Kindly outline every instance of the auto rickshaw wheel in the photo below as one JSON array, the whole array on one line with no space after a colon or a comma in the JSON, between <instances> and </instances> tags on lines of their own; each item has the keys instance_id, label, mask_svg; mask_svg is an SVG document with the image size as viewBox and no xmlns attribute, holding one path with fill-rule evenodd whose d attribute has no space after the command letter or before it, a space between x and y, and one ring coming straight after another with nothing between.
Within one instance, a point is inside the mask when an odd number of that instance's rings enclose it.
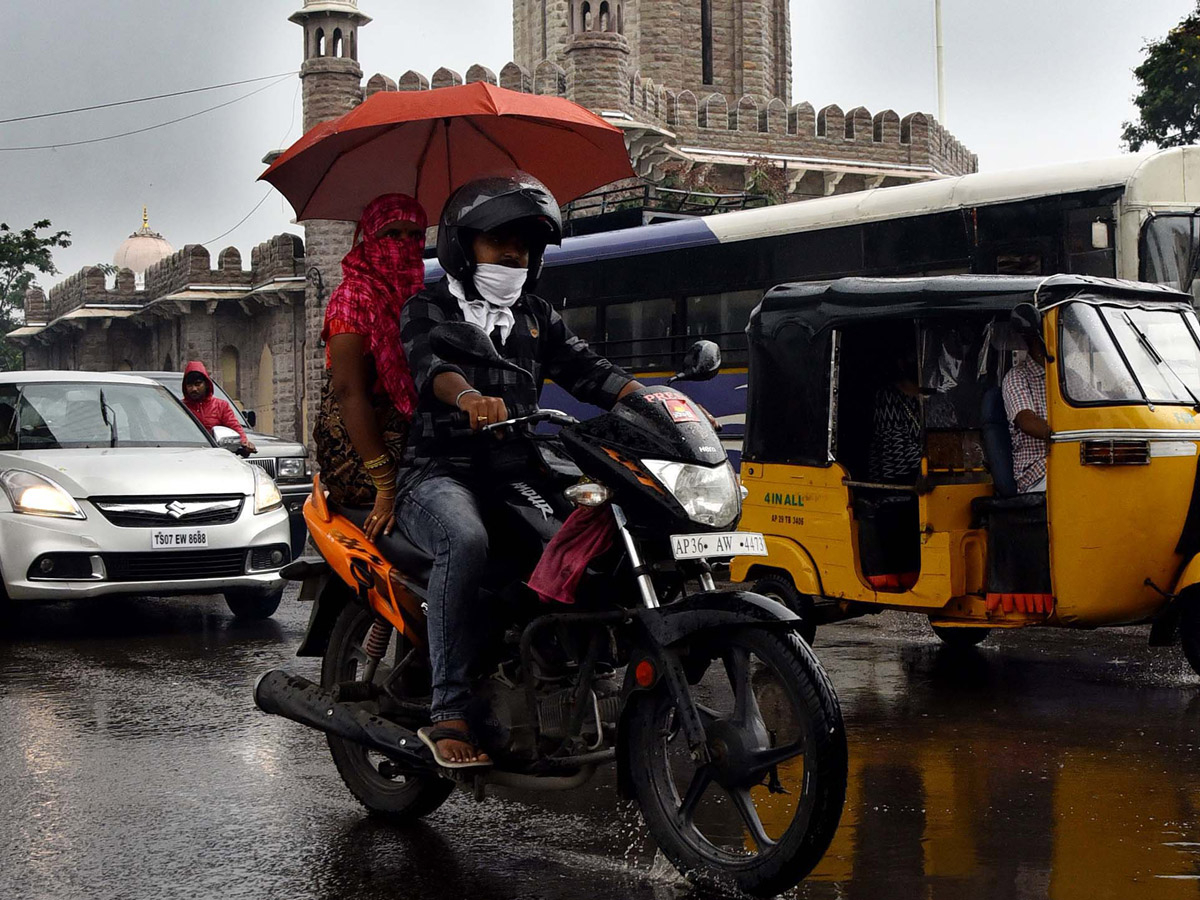
<instances>
[{"instance_id":1,"label":"auto rickshaw wheel","mask_svg":"<svg viewBox=\"0 0 1200 900\"><path fill-rule=\"evenodd\" d=\"M813 613L813 600L809 595L803 594L796 589L790 576L783 572L772 571L755 581L752 591L784 604L801 618L801 626L796 630L809 646L813 646L816 630Z\"/></svg>"},{"instance_id":2,"label":"auto rickshaw wheel","mask_svg":"<svg viewBox=\"0 0 1200 900\"><path fill-rule=\"evenodd\" d=\"M1195 673L1200 676L1200 600L1194 598L1183 606L1180 622L1180 636L1182 648L1186 658Z\"/></svg>"},{"instance_id":3,"label":"auto rickshaw wheel","mask_svg":"<svg viewBox=\"0 0 1200 900\"><path fill-rule=\"evenodd\" d=\"M991 629L975 627L946 627L931 625L933 631L940 640L949 647L959 649L965 649L977 646L988 637Z\"/></svg>"}]
</instances>

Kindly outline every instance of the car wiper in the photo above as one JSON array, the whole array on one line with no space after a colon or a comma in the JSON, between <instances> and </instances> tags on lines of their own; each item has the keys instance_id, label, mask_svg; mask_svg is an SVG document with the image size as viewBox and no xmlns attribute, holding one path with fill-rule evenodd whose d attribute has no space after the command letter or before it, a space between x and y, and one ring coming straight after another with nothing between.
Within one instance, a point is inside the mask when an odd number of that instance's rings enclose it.
<instances>
[{"instance_id":1,"label":"car wiper","mask_svg":"<svg viewBox=\"0 0 1200 900\"><path fill-rule=\"evenodd\" d=\"M1134 322L1128 311L1124 311L1122 315L1126 323L1136 336L1139 343L1155 364L1167 370L1183 388L1192 402L1194 411L1200 412L1200 400L1187 384L1156 348L1145 333Z\"/></svg>"},{"instance_id":2,"label":"car wiper","mask_svg":"<svg viewBox=\"0 0 1200 900\"><path fill-rule=\"evenodd\" d=\"M118 434L114 416L111 420L108 414L110 410L106 402L104 391L100 389L99 393L100 411L105 425L109 428L110 434L110 448L116 448L118 441Z\"/></svg>"}]
</instances>

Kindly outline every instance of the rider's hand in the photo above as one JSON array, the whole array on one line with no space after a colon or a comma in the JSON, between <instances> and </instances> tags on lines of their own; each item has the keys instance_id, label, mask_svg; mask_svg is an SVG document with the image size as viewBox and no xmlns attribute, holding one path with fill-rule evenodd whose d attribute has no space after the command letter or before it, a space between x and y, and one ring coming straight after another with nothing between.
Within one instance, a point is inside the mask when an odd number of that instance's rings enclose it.
<instances>
[{"instance_id":1,"label":"rider's hand","mask_svg":"<svg viewBox=\"0 0 1200 900\"><path fill-rule=\"evenodd\" d=\"M507 409L502 399L471 393L463 396L458 403L461 411L468 413L472 430L476 431L484 426L506 420L509 416Z\"/></svg>"},{"instance_id":2,"label":"rider's hand","mask_svg":"<svg viewBox=\"0 0 1200 900\"><path fill-rule=\"evenodd\" d=\"M394 493L390 494L377 492L375 501L371 513L364 522L363 530L367 537L373 542L381 535L390 535L395 527L394 511L396 498Z\"/></svg>"}]
</instances>

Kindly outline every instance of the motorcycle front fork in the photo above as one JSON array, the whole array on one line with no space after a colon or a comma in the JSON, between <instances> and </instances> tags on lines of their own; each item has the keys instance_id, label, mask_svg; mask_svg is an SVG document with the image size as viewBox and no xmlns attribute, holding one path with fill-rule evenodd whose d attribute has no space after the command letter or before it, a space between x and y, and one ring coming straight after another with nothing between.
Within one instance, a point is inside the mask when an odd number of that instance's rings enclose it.
<instances>
[{"instance_id":1,"label":"motorcycle front fork","mask_svg":"<svg viewBox=\"0 0 1200 900\"><path fill-rule=\"evenodd\" d=\"M660 608L659 599L648 569L645 564L633 535L629 531L626 517L622 509L616 504L611 504L618 531L628 554L643 603L646 608L655 609ZM715 583L706 562L705 567L700 576L700 584L704 591L715 591Z\"/></svg>"}]
</instances>

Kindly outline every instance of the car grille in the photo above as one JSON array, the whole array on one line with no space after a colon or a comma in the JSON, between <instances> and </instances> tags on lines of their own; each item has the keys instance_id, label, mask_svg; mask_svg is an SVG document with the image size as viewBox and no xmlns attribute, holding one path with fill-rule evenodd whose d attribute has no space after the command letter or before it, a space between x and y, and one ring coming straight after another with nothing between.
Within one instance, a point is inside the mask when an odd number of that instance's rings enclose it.
<instances>
[{"instance_id":1,"label":"car grille","mask_svg":"<svg viewBox=\"0 0 1200 900\"><path fill-rule=\"evenodd\" d=\"M247 462L262 469L274 479L276 476L276 459L273 457L264 457L260 458L248 458Z\"/></svg>"},{"instance_id":2,"label":"car grille","mask_svg":"<svg viewBox=\"0 0 1200 900\"><path fill-rule=\"evenodd\" d=\"M239 495L115 498L93 498L92 502L109 521L120 527L185 527L234 523L240 515L246 497Z\"/></svg>"},{"instance_id":3,"label":"car grille","mask_svg":"<svg viewBox=\"0 0 1200 900\"><path fill-rule=\"evenodd\" d=\"M236 577L244 575L248 552L244 549L227 550L129 553L110 553L102 555L109 581L157 581Z\"/></svg>"}]
</instances>

